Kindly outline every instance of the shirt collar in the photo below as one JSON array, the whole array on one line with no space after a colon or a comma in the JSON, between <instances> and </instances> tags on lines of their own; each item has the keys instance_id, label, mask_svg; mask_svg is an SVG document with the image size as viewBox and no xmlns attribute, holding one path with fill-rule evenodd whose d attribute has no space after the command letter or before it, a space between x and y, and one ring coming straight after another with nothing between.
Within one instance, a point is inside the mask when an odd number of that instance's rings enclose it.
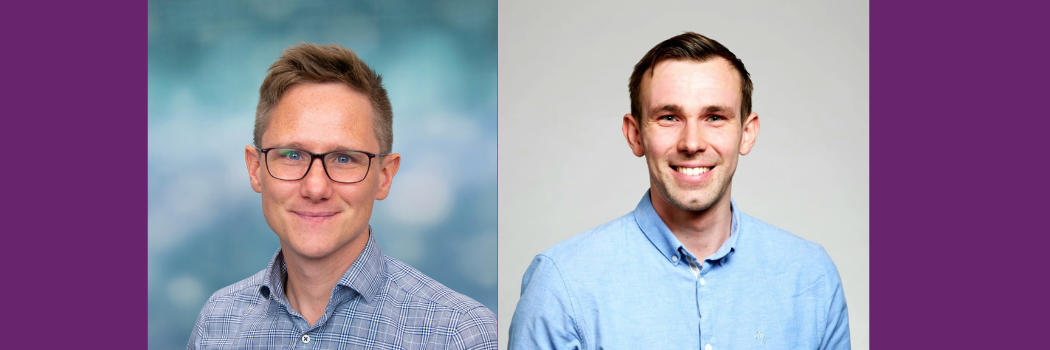
<instances>
[{"instance_id":1,"label":"shirt collar","mask_svg":"<svg viewBox=\"0 0 1050 350\"><path fill-rule=\"evenodd\" d=\"M336 285L347 287L355 291L361 295L369 302L378 294L385 280L386 272L386 266L384 257L372 231L369 226L369 240L361 254L339 281Z\"/></svg>"},{"instance_id":2,"label":"shirt collar","mask_svg":"<svg viewBox=\"0 0 1050 350\"><path fill-rule=\"evenodd\" d=\"M673 264L678 264L678 252L684 249L681 243L657 214L651 202L651 190L645 194L636 207L633 214L639 227L653 245ZM731 199L731 205L732 219L730 236L714 254L707 258L711 260L719 260L735 252L736 243L739 236L739 227L740 217L734 201ZM703 257L696 257L702 260Z\"/></svg>"},{"instance_id":3,"label":"shirt collar","mask_svg":"<svg viewBox=\"0 0 1050 350\"><path fill-rule=\"evenodd\" d=\"M343 287L351 289L364 297L367 302L371 302L381 289L386 273L386 265L379 245L369 227L369 238L363 251L337 283L336 289ZM264 277L260 292L265 297L273 296L277 300L282 301L287 300L283 290L283 285L287 271L282 251L279 249L271 260L267 268L268 273Z\"/></svg>"},{"instance_id":4,"label":"shirt collar","mask_svg":"<svg viewBox=\"0 0 1050 350\"><path fill-rule=\"evenodd\" d=\"M735 252L737 241L739 237L739 232L740 214L735 204L735 202L732 198L730 199L732 216L730 236L720 247L716 252L706 259L719 261Z\"/></svg>"}]
</instances>

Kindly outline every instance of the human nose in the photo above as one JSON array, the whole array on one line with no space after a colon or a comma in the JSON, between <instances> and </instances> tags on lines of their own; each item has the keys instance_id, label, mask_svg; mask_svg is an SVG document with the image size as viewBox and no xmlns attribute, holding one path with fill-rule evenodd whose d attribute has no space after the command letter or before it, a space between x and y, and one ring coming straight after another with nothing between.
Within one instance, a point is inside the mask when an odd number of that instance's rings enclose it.
<instances>
[{"instance_id":1,"label":"human nose","mask_svg":"<svg viewBox=\"0 0 1050 350\"><path fill-rule=\"evenodd\" d=\"M679 151L686 153L696 153L703 152L708 146L707 138L702 129L700 123L690 121L685 123L684 127L681 132L678 147Z\"/></svg>"},{"instance_id":2,"label":"human nose","mask_svg":"<svg viewBox=\"0 0 1050 350\"><path fill-rule=\"evenodd\" d=\"M332 182L326 173L324 168L323 159L316 158L311 161L311 165L306 175L300 181L300 193L302 197L310 199L314 203L331 197L334 190Z\"/></svg>"}]
</instances>

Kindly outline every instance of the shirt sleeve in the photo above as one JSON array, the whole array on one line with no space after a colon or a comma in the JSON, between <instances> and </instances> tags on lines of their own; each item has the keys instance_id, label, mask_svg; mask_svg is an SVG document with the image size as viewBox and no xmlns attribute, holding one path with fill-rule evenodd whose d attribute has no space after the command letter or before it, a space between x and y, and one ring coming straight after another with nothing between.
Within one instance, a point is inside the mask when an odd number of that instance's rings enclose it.
<instances>
[{"instance_id":1,"label":"shirt sleeve","mask_svg":"<svg viewBox=\"0 0 1050 350\"><path fill-rule=\"evenodd\" d=\"M836 350L851 349L849 327L848 312L840 276L836 267L824 249L820 248L823 255L827 281L826 295L830 296L827 304L826 322L822 336L820 349Z\"/></svg>"},{"instance_id":2,"label":"shirt sleeve","mask_svg":"<svg viewBox=\"0 0 1050 350\"><path fill-rule=\"evenodd\" d=\"M577 315L575 303L568 290L564 277L552 259L543 255L538 255L533 261L523 277L520 298L510 326L508 348L512 350L525 349L579 349L583 347L577 326Z\"/></svg>"},{"instance_id":3,"label":"shirt sleeve","mask_svg":"<svg viewBox=\"0 0 1050 350\"><path fill-rule=\"evenodd\" d=\"M497 350L497 328L495 315L487 308L480 306L468 312L465 318L457 327L456 340L456 346L452 347L457 349L476 350Z\"/></svg>"},{"instance_id":4,"label":"shirt sleeve","mask_svg":"<svg viewBox=\"0 0 1050 350\"><path fill-rule=\"evenodd\" d=\"M205 327L205 319L213 298L213 295L206 303L199 314L191 333L186 350L196 350L200 348L199 345L202 339Z\"/></svg>"}]
</instances>

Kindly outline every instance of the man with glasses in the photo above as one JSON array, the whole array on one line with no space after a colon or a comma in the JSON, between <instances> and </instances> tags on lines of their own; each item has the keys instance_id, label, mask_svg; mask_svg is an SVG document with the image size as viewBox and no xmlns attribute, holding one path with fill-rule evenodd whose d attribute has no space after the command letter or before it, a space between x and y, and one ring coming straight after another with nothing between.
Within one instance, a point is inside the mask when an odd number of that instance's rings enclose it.
<instances>
[{"instance_id":1,"label":"man with glasses","mask_svg":"<svg viewBox=\"0 0 1050 350\"><path fill-rule=\"evenodd\" d=\"M563 242L536 256L522 279L521 297L509 328L509 349L528 349L850 349L847 307L837 269L822 247L743 213L731 199L732 180L739 156L749 154L756 141L760 127L758 114L751 111L752 83L742 61L720 43L695 33L685 33L663 41L651 49L635 66L628 84L632 110L622 118L622 132L634 156L646 158L650 179L650 190L643 195L633 212Z\"/></svg>"},{"instance_id":2,"label":"man with glasses","mask_svg":"<svg viewBox=\"0 0 1050 350\"><path fill-rule=\"evenodd\" d=\"M261 195L264 217L279 239L281 248L263 271L214 293L201 311L187 348L192 349L234 348L241 349L301 348L330 349L389 348L496 349L496 322L493 313L481 304L442 285L409 266L383 254L368 224L374 201L386 198L400 163L400 155L392 152L392 109L380 77L347 48L302 43L287 49L271 67L260 89L254 132L254 145L245 147L245 158L252 188Z\"/></svg>"}]
</instances>

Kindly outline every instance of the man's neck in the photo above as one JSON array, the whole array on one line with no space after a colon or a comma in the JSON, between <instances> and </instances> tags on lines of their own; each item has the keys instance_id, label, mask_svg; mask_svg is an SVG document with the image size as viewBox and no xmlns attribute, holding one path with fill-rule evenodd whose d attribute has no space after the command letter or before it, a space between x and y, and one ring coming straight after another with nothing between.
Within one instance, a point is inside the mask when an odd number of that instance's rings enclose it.
<instances>
[{"instance_id":1,"label":"man's neck","mask_svg":"<svg viewBox=\"0 0 1050 350\"><path fill-rule=\"evenodd\" d=\"M284 284L285 293L292 308L301 314L312 327L323 315L331 297L333 289L341 278L363 251L369 239L369 233L366 228L365 232L355 239L327 256L320 258L311 258L302 256L289 249L282 243L282 249L287 270L287 278Z\"/></svg>"},{"instance_id":2,"label":"man's neck","mask_svg":"<svg viewBox=\"0 0 1050 350\"><path fill-rule=\"evenodd\" d=\"M730 198L730 189L727 189L723 196L706 210L698 211L690 211L679 208L670 203L660 193L651 193L650 199L657 214L686 249L701 261L707 257L715 253L730 236L732 221L732 214Z\"/></svg>"}]
</instances>

